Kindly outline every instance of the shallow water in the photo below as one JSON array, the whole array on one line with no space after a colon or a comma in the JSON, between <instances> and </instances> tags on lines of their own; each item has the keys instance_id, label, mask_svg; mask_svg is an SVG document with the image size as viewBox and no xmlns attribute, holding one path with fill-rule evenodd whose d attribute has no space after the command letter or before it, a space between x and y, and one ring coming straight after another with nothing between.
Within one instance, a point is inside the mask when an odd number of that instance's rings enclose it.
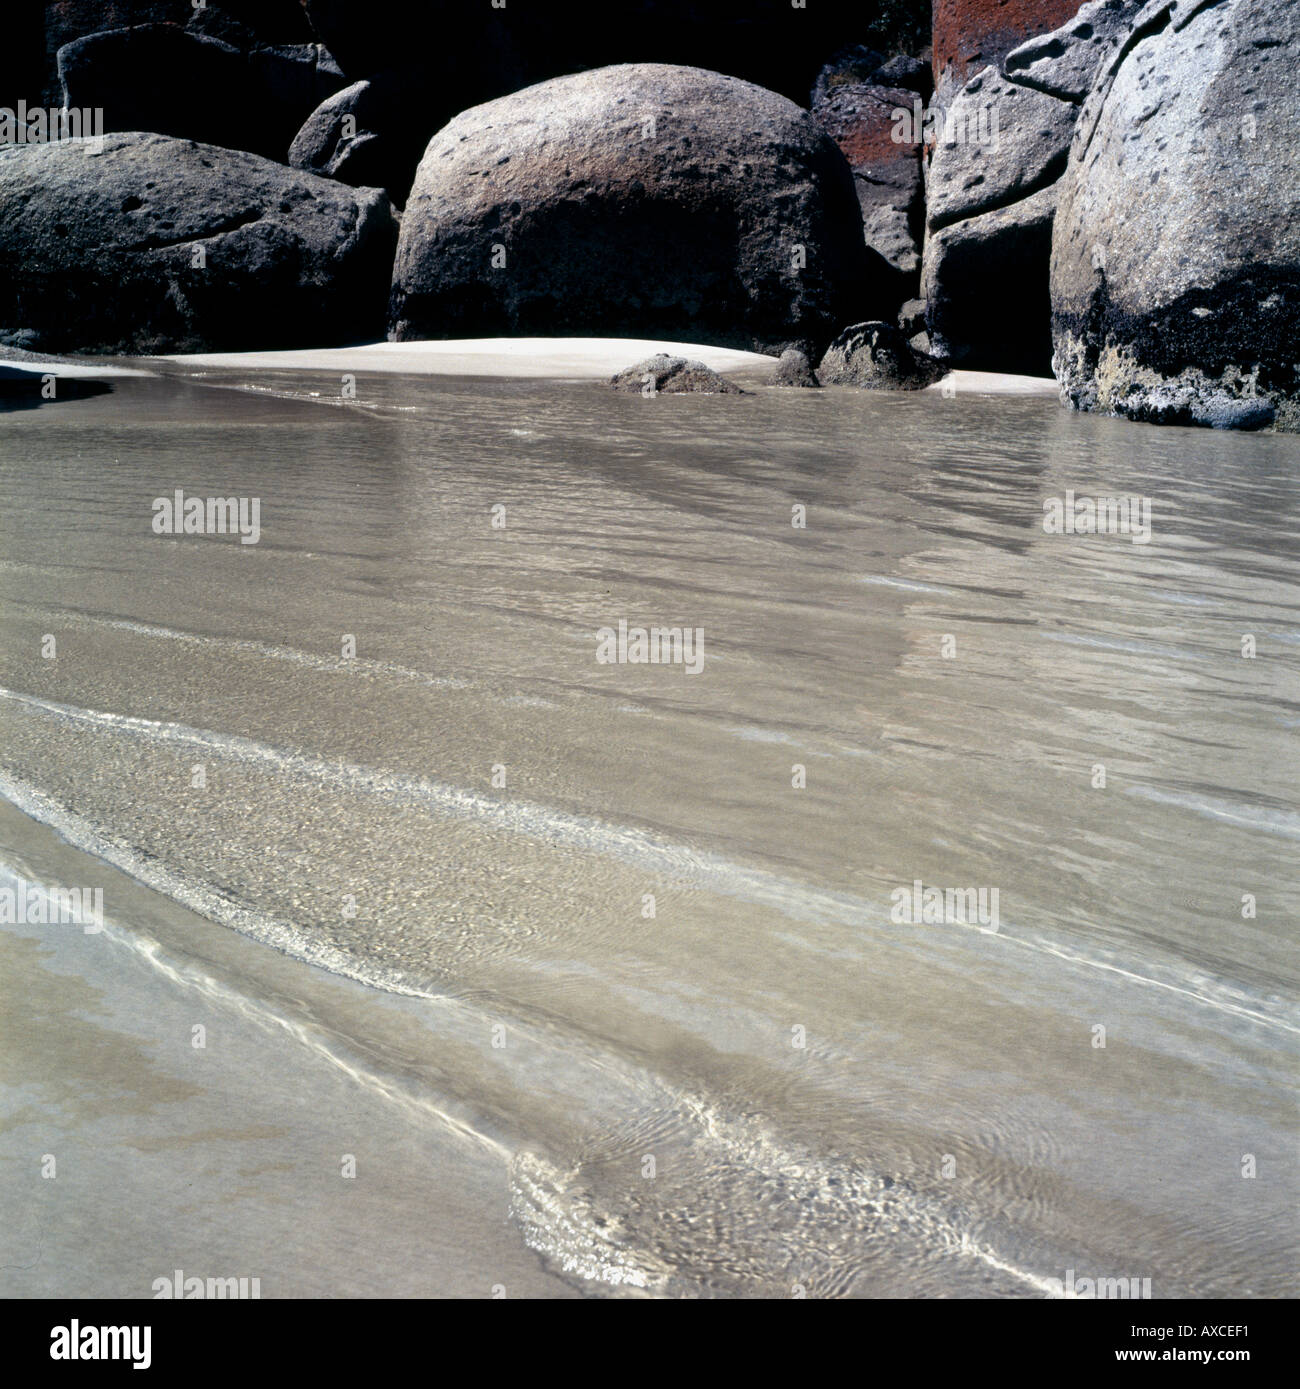
<instances>
[{"instance_id":1,"label":"shallow water","mask_svg":"<svg viewBox=\"0 0 1300 1389\"><path fill-rule=\"evenodd\" d=\"M248 1014L285 1020L230 1076L341 1075L364 1104L466 1192L455 1218L414 1183L370 1217L440 1231L427 1286L483 1295L509 1256L531 1259L533 1291L743 1296L1042 1296L1065 1275L1150 1278L1154 1297L1296 1292L1296 727L1300 717L1299 447L1294 439L1147 428L1067 413L1048 399L759 390L749 397L621 399L598 384L363 377L357 402L339 402L337 379L263 373L255 380L119 381L110 395L0 418L0 792L27 815L0 815L0 860L31 878L94 874L69 843L154 890L106 883L108 935L179 972L217 978ZM260 498L261 537L154 535L151 505L174 492ZM1151 498L1152 537L1046 535L1043 501L1066 493ZM703 667L598 663L597 631L620 624L702 629ZM892 894L917 882L997 892L997 921L915 925L891 919ZM94 946L30 925L4 930L97 980ZM312 1247L276 1251L281 1288L315 1287L299 1266L348 1256L326 1229ZM241 943L236 957L200 916L388 994L359 989ZM254 1228L280 1197L255 1177L223 1226ZM98 1287L95 1253L63 1263L55 1290ZM480 1242L465 1211L496 1200L506 1233ZM199 1224L176 1237L190 1267L213 1259ZM151 1122L189 1116L195 1101L173 1094ZM163 1001L182 986L155 968Z\"/></svg>"}]
</instances>

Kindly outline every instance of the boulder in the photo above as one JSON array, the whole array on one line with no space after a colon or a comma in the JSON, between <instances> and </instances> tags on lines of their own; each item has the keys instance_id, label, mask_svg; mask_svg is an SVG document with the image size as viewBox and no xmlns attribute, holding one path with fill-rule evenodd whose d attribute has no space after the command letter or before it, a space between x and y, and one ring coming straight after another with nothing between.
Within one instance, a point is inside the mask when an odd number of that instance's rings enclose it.
<instances>
[{"instance_id":1,"label":"boulder","mask_svg":"<svg viewBox=\"0 0 1300 1389\"><path fill-rule=\"evenodd\" d=\"M1065 169L1077 111L1074 106L1055 97L1010 82L991 66L975 76L950 104L943 125L943 134L933 152L928 187L928 225L936 231L962 218L980 215L1023 199L1056 181Z\"/></svg>"},{"instance_id":2,"label":"boulder","mask_svg":"<svg viewBox=\"0 0 1300 1389\"><path fill-rule=\"evenodd\" d=\"M131 133L0 151L0 339L43 350L143 354L342 345L379 336L396 229L387 198L377 190L358 190L248 154L153 134Z\"/></svg>"},{"instance_id":3,"label":"boulder","mask_svg":"<svg viewBox=\"0 0 1300 1389\"><path fill-rule=\"evenodd\" d=\"M625 393L647 395L669 393L748 394L702 362L663 354L657 354L618 373L609 381L614 390Z\"/></svg>"},{"instance_id":4,"label":"boulder","mask_svg":"<svg viewBox=\"0 0 1300 1389\"><path fill-rule=\"evenodd\" d=\"M352 84L323 102L308 118L289 147L289 164L356 186L384 188L395 203L404 204L422 155L436 127L430 123L426 104L405 74L389 72Z\"/></svg>"},{"instance_id":5,"label":"boulder","mask_svg":"<svg viewBox=\"0 0 1300 1389\"><path fill-rule=\"evenodd\" d=\"M1005 56L1035 36L1052 31L1070 20L1080 8L1080 0L933 0L933 56L936 103L945 108L972 75L991 65L1000 67Z\"/></svg>"},{"instance_id":6,"label":"boulder","mask_svg":"<svg viewBox=\"0 0 1300 1389\"><path fill-rule=\"evenodd\" d=\"M1156 422L1258 427L1271 411L1280 430L1300 430L1300 174L1300 114L1293 85L1300 62L1300 13L1290 0L1166 0L1147 6L1084 105L1061 192L1052 247L1051 298L1056 371L1066 400L1076 408Z\"/></svg>"},{"instance_id":7,"label":"boulder","mask_svg":"<svg viewBox=\"0 0 1300 1389\"><path fill-rule=\"evenodd\" d=\"M946 109L938 112L937 135L928 178L927 233L923 256L922 291L928 301L928 345L935 354L966 368L1043 375L1051 371L1050 329L1043 315L1049 299L1051 229L1056 185L1066 167L1079 109L1075 102L1045 89L1050 75L1043 66L1054 55L1076 54L1060 71L1077 75L1090 62L1099 66L1122 18L1120 0L1099 0L1106 37L1090 48L1086 37L1091 31L1088 19L1072 18L1064 28L1016 47L1001 63L984 66L959 91L949 92ZM1037 71L1034 81L1023 80L1031 67ZM1088 48L1086 59L1075 50Z\"/></svg>"},{"instance_id":8,"label":"boulder","mask_svg":"<svg viewBox=\"0 0 1300 1389\"><path fill-rule=\"evenodd\" d=\"M825 353L817 370L817 376L822 386L842 385L875 390L921 390L940 380L946 373L946 368L934 359L915 352L895 325L882 322L866 322L847 328L837 336Z\"/></svg>"},{"instance_id":9,"label":"boulder","mask_svg":"<svg viewBox=\"0 0 1300 1389\"><path fill-rule=\"evenodd\" d=\"M902 128L896 114L901 110L910 112L920 99L914 92L867 85L842 84L827 88L828 95L814 103L812 113L836 142L852 170L863 223L864 240L871 251L884 260L891 271L888 297L891 309L916 292L919 282L924 215L924 193L920 143L897 138Z\"/></svg>"},{"instance_id":10,"label":"boulder","mask_svg":"<svg viewBox=\"0 0 1300 1389\"><path fill-rule=\"evenodd\" d=\"M151 24L96 33L64 45L57 56L65 107L103 109L105 131L150 131L284 159L295 133L311 111L345 83L340 70L319 46L240 49L235 45L169 24Z\"/></svg>"},{"instance_id":11,"label":"boulder","mask_svg":"<svg viewBox=\"0 0 1300 1389\"><path fill-rule=\"evenodd\" d=\"M697 69L638 63L559 78L464 112L433 138L419 168L403 218L390 307L391 339L489 335L661 336L762 351L820 350L850 307L880 294L870 281L853 178L837 146L812 117L784 98L742 81Z\"/></svg>"},{"instance_id":12,"label":"boulder","mask_svg":"<svg viewBox=\"0 0 1300 1389\"><path fill-rule=\"evenodd\" d=\"M991 212L958 221L928 236L923 284L931 353L949 363L968 369L1042 376L1051 375L1052 343L1050 323L1049 266L1057 191L1054 185L1025 200Z\"/></svg>"},{"instance_id":13,"label":"boulder","mask_svg":"<svg viewBox=\"0 0 1300 1389\"><path fill-rule=\"evenodd\" d=\"M788 349L781 356L771 380L771 384L778 387L801 388L816 388L820 384L805 353L794 349Z\"/></svg>"},{"instance_id":14,"label":"boulder","mask_svg":"<svg viewBox=\"0 0 1300 1389\"><path fill-rule=\"evenodd\" d=\"M1057 30L1031 40L1008 54L1003 62L1003 72L1013 81L1066 101L1080 104L1090 91L1100 67L1127 38L1136 17L1149 0L1094 0L1083 5L1076 16Z\"/></svg>"}]
</instances>

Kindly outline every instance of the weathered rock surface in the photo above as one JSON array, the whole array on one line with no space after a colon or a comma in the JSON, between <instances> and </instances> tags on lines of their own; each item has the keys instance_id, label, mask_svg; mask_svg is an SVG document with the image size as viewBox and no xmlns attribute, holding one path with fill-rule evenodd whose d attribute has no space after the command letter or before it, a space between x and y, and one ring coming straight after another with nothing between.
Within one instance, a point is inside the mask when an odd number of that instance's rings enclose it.
<instances>
[{"instance_id":1,"label":"weathered rock surface","mask_svg":"<svg viewBox=\"0 0 1300 1389\"><path fill-rule=\"evenodd\" d=\"M805 353L794 349L788 349L781 356L771 380L772 385L791 388L817 388L820 384Z\"/></svg>"},{"instance_id":2,"label":"weathered rock surface","mask_svg":"<svg viewBox=\"0 0 1300 1389\"><path fill-rule=\"evenodd\" d=\"M1080 7L1080 0L933 0L933 54L936 102L944 108L971 77L989 65L1000 66L1007 54L1035 36L1056 29L1074 16Z\"/></svg>"},{"instance_id":3,"label":"weathered rock surface","mask_svg":"<svg viewBox=\"0 0 1300 1389\"><path fill-rule=\"evenodd\" d=\"M1076 16L1058 29L1029 41L1007 55L1002 69L1011 80L1066 101L1081 103L1090 91L1101 65L1126 39L1138 14L1150 0L1093 0L1081 8Z\"/></svg>"},{"instance_id":4,"label":"weathered rock surface","mask_svg":"<svg viewBox=\"0 0 1300 1389\"><path fill-rule=\"evenodd\" d=\"M705 364L694 360L662 354L658 354L624 370L612 378L610 384L618 392L647 395L666 393L748 394Z\"/></svg>"},{"instance_id":5,"label":"weathered rock surface","mask_svg":"<svg viewBox=\"0 0 1300 1389\"><path fill-rule=\"evenodd\" d=\"M946 374L946 368L938 361L914 352L897 326L882 322L867 322L852 326L838 335L827 350L817 370L817 377L823 386L841 385L880 390L920 390L932 385Z\"/></svg>"},{"instance_id":6,"label":"weathered rock surface","mask_svg":"<svg viewBox=\"0 0 1300 1389\"><path fill-rule=\"evenodd\" d=\"M742 81L697 69L638 63L562 77L464 112L432 138L420 167L403 218L390 310L390 337L396 340L505 334L675 337L761 351L820 350L854 306L881 296L870 283L853 178L837 146L812 117L784 98Z\"/></svg>"},{"instance_id":7,"label":"weathered rock surface","mask_svg":"<svg viewBox=\"0 0 1300 1389\"><path fill-rule=\"evenodd\" d=\"M59 50L58 65L65 107L103 109L105 131L148 131L252 152L283 160L297 129L316 105L343 85L345 79L328 54L316 44L284 48L260 47L244 51L232 44L170 24L150 24L96 33L74 41Z\"/></svg>"},{"instance_id":8,"label":"weathered rock surface","mask_svg":"<svg viewBox=\"0 0 1300 1389\"><path fill-rule=\"evenodd\" d=\"M1077 108L1054 97L1010 82L991 66L974 77L950 105L945 123L945 137L936 145L931 165L928 192L928 219L930 227L937 230L957 220L991 211L1030 196L1057 180L1065 169Z\"/></svg>"},{"instance_id":9,"label":"weathered rock surface","mask_svg":"<svg viewBox=\"0 0 1300 1389\"><path fill-rule=\"evenodd\" d=\"M812 106L813 114L836 142L851 167L862 215L864 239L868 247L889 265L895 281L890 287L891 308L916 291L919 280L924 214L921 144L894 139L900 125L894 114L901 109L911 111L917 94L901 89L846 84L828 88L829 95Z\"/></svg>"},{"instance_id":10,"label":"weathered rock surface","mask_svg":"<svg viewBox=\"0 0 1300 1389\"><path fill-rule=\"evenodd\" d=\"M1095 26L1087 17L1074 16L1061 28L1016 47L997 64L986 65L959 90L949 92L929 172L922 291L928 301L928 344L934 353L967 368L1044 375L1050 371L1050 334L1042 319L1050 271L1050 237L1056 185L1066 167L1079 109L1076 102L1046 88L1071 85L1088 68L1097 69L1119 39L1119 31L1131 17L1129 0L1097 0Z\"/></svg>"},{"instance_id":11,"label":"weathered rock surface","mask_svg":"<svg viewBox=\"0 0 1300 1389\"><path fill-rule=\"evenodd\" d=\"M357 190L248 154L152 134L107 135L102 142L71 141L0 151L0 341L17 340L30 349L138 354L338 345L379 337L396 230L387 198L377 190Z\"/></svg>"},{"instance_id":12,"label":"weathered rock surface","mask_svg":"<svg viewBox=\"0 0 1300 1389\"><path fill-rule=\"evenodd\" d=\"M1300 114L1295 95L1295 72L1300 69L1300 11L1288 0L1184 0L1149 5L1083 108L1055 222L1051 274L1055 366L1066 400L1076 407L1157 422L1258 427L1272 410L1279 429L1300 430L1300 256Z\"/></svg>"},{"instance_id":13,"label":"weathered rock surface","mask_svg":"<svg viewBox=\"0 0 1300 1389\"><path fill-rule=\"evenodd\" d=\"M429 123L427 104L419 99L407 75L398 73L384 73L350 85L323 102L304 123L289 148L289 164L356 186L384 188L398 205L405 201L421 158L435 127Z\"/></svg>"}]
</instances>

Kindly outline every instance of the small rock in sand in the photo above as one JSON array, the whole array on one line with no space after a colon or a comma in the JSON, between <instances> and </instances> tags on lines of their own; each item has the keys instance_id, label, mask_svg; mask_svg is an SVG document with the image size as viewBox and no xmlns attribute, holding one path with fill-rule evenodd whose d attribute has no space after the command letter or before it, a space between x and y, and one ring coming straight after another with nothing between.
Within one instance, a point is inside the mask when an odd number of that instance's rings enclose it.
<instances>
[{"instance_id":1,"label":"small rock in sand","mask_svg":"<svg viewBox=\"0 0 1300 1389\"><path fill-rule=\"evenodd\" d=\"M703 363L665 354L658 354L624 370L612 378L610 383L616 391L647 395L664 393L748 394Z\"/></svg>"}]
</instances>

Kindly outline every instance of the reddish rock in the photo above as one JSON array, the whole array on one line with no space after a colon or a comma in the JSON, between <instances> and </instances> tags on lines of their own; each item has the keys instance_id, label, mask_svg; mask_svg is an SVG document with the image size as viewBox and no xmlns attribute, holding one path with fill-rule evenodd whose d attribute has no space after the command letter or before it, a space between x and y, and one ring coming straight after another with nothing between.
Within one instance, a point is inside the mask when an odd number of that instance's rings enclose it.
<instances>
[{"instance_id":1,"label":"reddish rock","mask_svg":"<svg viewBox=\"0 0 1300 1389\"><path fill-rule=\"evenodd\" d=\"M852 169L868 247L888 262L896 278L890 292L895 305L914 292L919 281L920 251L923 217L922 145L895 138L903 126L895 114L901 110L912 113L922 100L917 92L863 84L846 84L827 88L824 96L814 102L812 113L836 142Z\"/></svg>"},{"instance_id":2,"label":"reddish rock","mask_svg":"<svg viewBox=\"0 0 1300 1389\"><path fill-rule=\"evenodd\" d=\"M974 75L989 64L1000 65L1006 55L1026 41L1061 26L1076 15L1084 0L933 0L933 59L937 99L942 106Z\"/></svg>"}]
</instances>

